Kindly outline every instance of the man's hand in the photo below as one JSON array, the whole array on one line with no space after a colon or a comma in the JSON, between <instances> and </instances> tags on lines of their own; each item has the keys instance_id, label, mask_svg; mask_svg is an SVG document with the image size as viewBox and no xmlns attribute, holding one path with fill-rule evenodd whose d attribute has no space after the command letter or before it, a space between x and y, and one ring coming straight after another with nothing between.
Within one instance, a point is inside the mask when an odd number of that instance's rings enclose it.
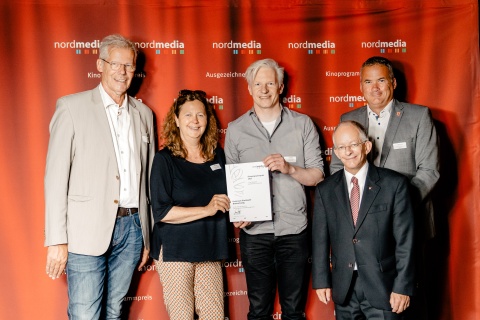
<instances>
[{"instance_id":1,"label":"man's hand","mask_svg":"<svg viewBox=\"0 0 480 320\"><path fill-rule=\"evenodd\" d=\"M138 267L138 271L141 271L141 268L148 262L149 258L149 250L144 247L142 254L141 260L139 265Z\"/></svg>"},{"instance_id":2,"label":"man's hand","mask_svg":"<svg viewBox=\"0 0 480 320\"><path fill-rule=\"evenodd\" d=\"M392 292L390 298L390 304L392 308L392 312L399 314L400 313L406 310L407 307L409 307L410 301L410 297L406 295L399 294Z\"/></svg>"},{"instance_id":3,"label":"man's hand","mask_svg":"<svg viewBox=\"0 0 480 320\"><path fill-rule=\"evenodd\" d=\"M316 289L316 293L320 301L324 303L324 304L328 304L329 301L331 301L331 288L324 288L320 289Z\"/></svg>"},{"instance_id":4,"label":"man's hand","mask_svg":"<svg viewBox=\"0 0 480 320\"><path fill-rule=\"evenodd\" d=\"M65 271L65 269L68 257L68 244L61 244L59 245L49 246L47 250L46 273L50 278L55 279L59 278Z\"/></svg>"},{"instance_id":5,"label":"man's hand","mask_svg":"<svg viewBox=\"0 0 480 320\"><path fill-rule=\"evenodd\" d=\"M264 159L263 163L270 171L283 174L288 175L295 180L301 184L305 186L315 186L324 179L324 175L321 169L312 167L313 168L304 168L297 166L293 165L286 161L284 157L280 154L271 154Z\"/></svg>"},{"instance_id":6,"label":"man's hand","mask_svg":"<svg viewBox=\"0 0 480 320\"><path fill-rule=\"evenodd\" d=\"M251 223L252 222L245 221L241 221L239 222L233 222L234 226L237 228L244 228L250 225Z\"/></svg>"},{"instance_id":7,"label":"man's hand","mask_svg":"<svg viewBox=\"0 0 480 320\"><path fill-rule=\"evenodd\" d=\"M268 156L263 160L264 165L271 171L276 171L280 172L284 174L291 174L290 170L293 169L290 164L286 161L285 160L281 154L272 154Z\"/></svg>"}]
</instances>

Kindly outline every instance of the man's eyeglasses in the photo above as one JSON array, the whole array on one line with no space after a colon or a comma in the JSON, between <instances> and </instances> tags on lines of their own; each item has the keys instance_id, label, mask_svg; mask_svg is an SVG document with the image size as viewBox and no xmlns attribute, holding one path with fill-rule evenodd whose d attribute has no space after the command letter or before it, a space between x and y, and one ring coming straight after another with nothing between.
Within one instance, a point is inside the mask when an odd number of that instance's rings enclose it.
<instances>
[{"instance_id":1,"label":"man's eyeglasses","mask_svg":"<svg viewBox=\"0 0 480 320\"><path fill-rule=\"evenodd\" d=\"M178 95L181 96L188 96L192 95L196 97L205 98L206 98L206 94L204 91L200 90L194 90L182 89L184 90L180 90Z\"/></svg>"},{"instance_id":2,"label":"man's eyeglasses","mask_svg":"<svg viewBox=\"0 0 480 320\"><path fill-rule=\"evenodd\" d=\"M123 64L116 62L110 62L106 60L101 58L101 60L109 64L110 64L110 66L113 71L117 71L123 66L124 66L126 71L130 72L134 72L136 70L136 66L132 64Z\"/></svg>"},{"instance_id":3,"label":"man's eyeglasses","mask_svg":"<svg viewBox=\"0 0 480 320\"><path fill-rule=\"evenodd\" d=\"M359 143L354 143L347 146L343 146L333 148L341 152L345 152L347 149L348 147L351 151L355 151L358 150L361 146L363 144L369 140L366 140Z\"/></svg>"}]
</instances>

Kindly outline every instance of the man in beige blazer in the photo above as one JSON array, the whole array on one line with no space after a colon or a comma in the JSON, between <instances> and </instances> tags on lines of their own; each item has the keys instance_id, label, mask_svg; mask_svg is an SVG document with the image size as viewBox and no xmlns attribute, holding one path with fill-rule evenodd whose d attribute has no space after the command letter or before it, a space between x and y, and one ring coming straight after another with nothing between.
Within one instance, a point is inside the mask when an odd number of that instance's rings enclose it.
<instances>
[{"instance_id":1,"label":"man in beige blazer","mask_svg":"<svg viewBox=\"0 0 480 320\"><path fill-rule=\"evenodd\" d=\"M50 136L45 175L45 199L46 209L45 244L48 248L46 267L46 274L53 279L59 278L64 271L67 275L69 301L68 314L70 319L98 319L102 316L111 319L120 319L122 302L129 288L133 272L139 261L141 269L148 259L150 223L150 212L148 196L148 179L155 150L154 139L153 113L147 106L126 94L134 75L137 52L134 44L120 35L111 35L102 39L97 67L101 75L101 83L95 89L63 97L58 100L55 113L50 124Z\"/></svg>"}]
</instances>

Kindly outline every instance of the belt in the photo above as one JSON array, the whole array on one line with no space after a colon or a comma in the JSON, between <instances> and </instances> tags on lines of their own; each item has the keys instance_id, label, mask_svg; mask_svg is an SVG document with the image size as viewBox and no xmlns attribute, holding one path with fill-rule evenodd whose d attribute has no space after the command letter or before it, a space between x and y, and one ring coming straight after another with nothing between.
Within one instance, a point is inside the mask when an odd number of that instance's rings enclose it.
<instances>
[{"instance_id":1,"label":"belt","mask_svg":"<svg viewBox=\"0 0 480 320\"><path fill-rule=\"evenodd\" d=\"M138 212L138 208L129 208L119 207L117 213L117 218L124 217L130 215L132 215Z\"/></svg>"}]
</instances>

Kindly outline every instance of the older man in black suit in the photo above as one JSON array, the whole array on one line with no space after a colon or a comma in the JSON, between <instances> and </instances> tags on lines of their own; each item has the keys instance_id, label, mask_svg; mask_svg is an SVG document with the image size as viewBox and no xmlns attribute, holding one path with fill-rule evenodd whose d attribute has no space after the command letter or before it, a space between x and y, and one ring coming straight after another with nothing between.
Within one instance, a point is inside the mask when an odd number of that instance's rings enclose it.
<instances>
[{"instance_id":1,"label":"older man in black suit","mask_svg":"<svg viewBox=\"0 0 480 320\"><path fill-rule=\"evenodd\" d=\"M328 303L333 297L337 320L366 319L402 319L402 312L410 305L410 298L414 290L414 264L412 251L414 239L414 216L409 193L409 183L406 177L389 169L379 168L368 163L367 156L372 147L362 126L353 120L338 124L333 136L334 152L344 165L344 169L337 172L318 185L316 190L313 223L313 286L321 302Z\"/></svg>"}]
</instances>

